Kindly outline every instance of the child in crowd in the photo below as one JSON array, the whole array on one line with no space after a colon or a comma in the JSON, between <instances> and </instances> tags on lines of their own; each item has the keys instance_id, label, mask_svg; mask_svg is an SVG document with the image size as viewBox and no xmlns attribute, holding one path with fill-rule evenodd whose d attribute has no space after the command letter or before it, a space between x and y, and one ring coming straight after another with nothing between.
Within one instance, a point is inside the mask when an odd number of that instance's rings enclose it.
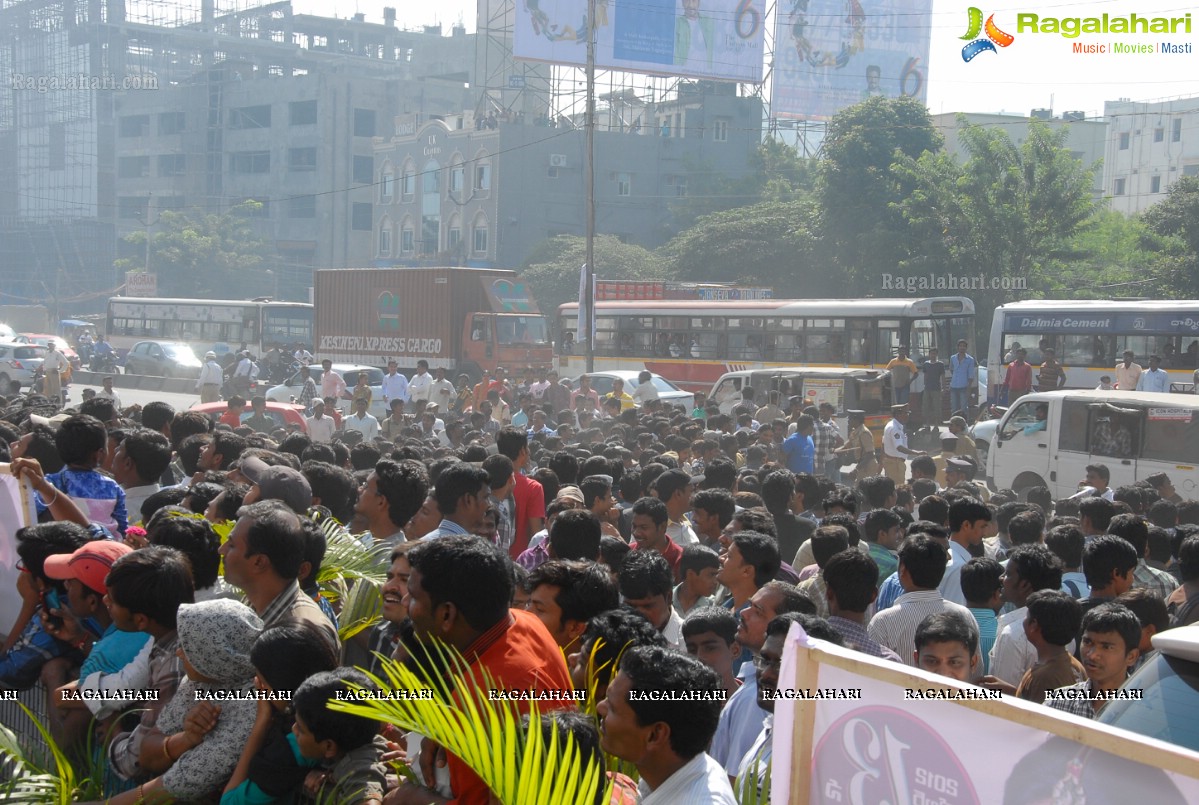
<instances>
[{"instance_id":1,"label":"child in crowd","mask_svg":"<svg viewBox=\"0 0 1199 805\"><path fill-rule=\"evenodd\" d=\"M710 548L702 545L690 545L683 549L682 556L679 561L679 572L684 579L673 589L673 608L680 617L686 618L690 612L709 606L714 603L713 597L719 585L716 575L720 568L720 560L718 554Z\"/></svg>"},{"instance_id":2,"label":"child in crowd","mask_svg":"<svg viewBox=\"0 0 1199 805\"><path fill-rule=\"evenodd\" d=\"M1029 595L1026 604L1028 611L1023 624L1024 633L1037 652L1037 663L1025 673L1016 690L1016 697L1038 703L1044 703L1046 692L1078 683L1085 679L1085 672L1082 665L1066 649L1079 632L1082 620L1082 610L1077 600L1062 591L1042 590Z\"/></svg>"}]
</instances>

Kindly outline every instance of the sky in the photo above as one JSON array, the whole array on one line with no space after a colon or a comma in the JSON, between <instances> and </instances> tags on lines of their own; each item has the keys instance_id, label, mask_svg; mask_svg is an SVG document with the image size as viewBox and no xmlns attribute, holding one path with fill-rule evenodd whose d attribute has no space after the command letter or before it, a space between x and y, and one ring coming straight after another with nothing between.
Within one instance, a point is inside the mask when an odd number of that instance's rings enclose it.
<instances>
[{"instance_id":1,"label":"sky","mask_svg":"<svg viewBox=\"0 0 1199 805\"><path fill-rule=\"evenodd\" d=\"M970 3L981 0L933 0L927 100L930 112L1003 112L1026 115L1034 108L1052 108L1054 112L1083 111L1090 117L1101 116L1106 100L1158 101L1199 95L1199 7L1194 8L1191 33L1135 35L1085 34L1073 39L1050 33L1017 33L1016 13L1034 13L1041 17L1142 16L1180 17L1193 10L1178 0L1043 0L1039 5L1027 0L1001 5L979 6L985 17L993 13L997 27L1016 38L1011 45L996 52L983 52L967 64L962 57ZM437 0L430 4L405 4L390 0L294 0L294 7L301 12L347 17L358 11L366 14L367 21L381 21L383 6L396 6L399 26L409 28L441 22L447 34L451 25L460 21L474 32L476 14L474 0ZM1112 44L1157 45L1164 42L1189 45L1192 53L1111 53ZM1074 43L1107 46L1108 54L1086 54L1072 52ZM869 15L871 0L860 0Z\"/></svg>"}]
</instances>

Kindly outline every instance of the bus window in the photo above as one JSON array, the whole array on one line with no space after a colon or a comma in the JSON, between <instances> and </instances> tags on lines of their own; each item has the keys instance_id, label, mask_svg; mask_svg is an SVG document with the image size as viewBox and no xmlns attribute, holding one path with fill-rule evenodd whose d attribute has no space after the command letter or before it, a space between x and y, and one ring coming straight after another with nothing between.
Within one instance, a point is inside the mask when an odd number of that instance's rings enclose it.
<instances>
[{"instance_id":1,"label":"bus window","mask_svg":"<svg viewBox=\"0 0 1199 805\"><path fill-rule=\"evenodd\" d=\"M897 353L897 349L900 344L900 322L896 320L879 320L876 324L877 328L874 355L874 362L881 366L885 366Z\"/></svg>"},{"instance_id":2,"label":"bus window","mask_svg":"<svg viewBox=\"0 0 1199 805\"><path fill-rule=\"evenodd\" d=\"M1144 449L1141 458L1145 460L1163 461L1175 464L1191 464L1199 453L1199 422L1194 411L1175 409L1160 409L1150 408L1146 425Z\"/></svg>"},{"instance_id":3,"label":"bus window","mask_svg":"<svg viewBox=\"0 0 1199 805\"><path fill-rule=\"evenodd\" d=\"M801 342L801 335L796 333L768 333L765 337L765 352L768 360L783 362L795 362L802 361Z\"/></svg>"},{"instance_id":4,"label":"bus window","mask_svg":"<svg viewBox=\"0 0 1199 805\"><path fill-rule=\"evenodd\" d=\"M1181 361L1181 365L1185 368L1199 368L1199 340L1192 339L1180 357Z\"/></svg>"},{"instance_id":5,"label":"bus window","mask_svg":"<svg viewBox=\"0 0 1199 805\"><path fill-rule=\"evenodd\" d=\"M845 339L844 333L845 327L845 319L808 319L806 325L803 344L803 360L809 363L844 364L846 360Z\"/></svg>"},{"instance_id":6,"label":"bus window","mask_svg":"<svg viewBox=\"0 0 1199 805\"><path fill-rule=\"evenodd\" d=\"M717 358L720 352L719 346L720 334L713 332L696 331L691 334L688 351L685 357L712 359Z\"/></svg>"},{"instance_id":7,"label":"bus window","mask_svg":"<svg viewBox=\"0 0 1199 805\"><path fill-rule=\"evenodd\" d=\"M1104 338L1088 335L1064 335L1057 339L1058 343L1056 348L1059 361L1067 367L1096 367L1111 368L1108 359L1110 352L1104 344Z\"/></svg>"},{"instance_id":8,"label":"bus window","mask_svg":"<svg viewBox=\"0 0 1199 805\"><path fill-rule=\"evenodd\" d=\"M1089 452L1087 439L1090 414L1090 407L1086 402L1067 400L1063 402L1060 424L1059 449L1083 453Z\"/></svg>"},{"instance_id":9,"label":"bus window","mask_svg":"<svg viewBox=\"0 0 1199 805\"><path fill-rule=\"evenodd\" d=\"M912 320L909 337L910 357L918 365L928 357L929 350L937 346L933 322L928 319Z\"/></svg>"},{"instance_id":10,"label":"bus window","mask_svg":"<svg viewBox=\"0 0 1199 805\"><path fill-rule=\"evenodd\" d=\"M1147 365L1148 358L1151 354L1155 354L1155 340L1152 336L1132 335L1117 338L1116 360L1119 360L1125 350L1132 350L1134 354L1133 360L1143 366Z\"/></svg>"},{"instance_id":11,"label":"bus window","mask_svg":"<svg viewBox=\"0 0 1199 805\"><path fill-rule=\"evenodd\" d=\"M759 361L766 359L763 335L740 332L728 334L728 358L733 359Z\"/></svg>"},{"instance_id":12,"label":"bus window","mask_svg":"<svg viewBox=\"0 0 1199 805\"><path fill-rule=\"evenodd\" d=\"M1015 335L1005 334L1004 338L1002 364L1006 365L1015 360L1015 351L1022 348L1028 351L1028 359L1031 363L1032 354L1036 351L1036 346L1042 338L1034 334L1019 334Z\"/></svg>"}]
</instances>

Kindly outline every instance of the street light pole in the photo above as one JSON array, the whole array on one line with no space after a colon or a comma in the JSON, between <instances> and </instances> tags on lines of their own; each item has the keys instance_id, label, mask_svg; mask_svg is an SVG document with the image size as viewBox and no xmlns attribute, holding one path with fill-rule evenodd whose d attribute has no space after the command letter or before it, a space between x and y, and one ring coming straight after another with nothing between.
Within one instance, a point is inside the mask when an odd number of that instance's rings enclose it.
<instances>
[{"instance_id":1,"label":"street light pole","mask_svg":"<svg viewBox=\"0 0 1199 805\"><path fill-rule=\"evenodd\" d=\"M586 337L586 372L594 372L595 347L594 343L595 323L595 297L594 293L595 277L594 243L595 231L595 184L594 143L596 106L595 102L596 36L596 0L588 0L587 13L586 107L585 120L586 136L585 173L586 195L586 215L585 278L584 301L587 313L585 323L588 331L579 335Z\"/></svg>"}]
</instances>

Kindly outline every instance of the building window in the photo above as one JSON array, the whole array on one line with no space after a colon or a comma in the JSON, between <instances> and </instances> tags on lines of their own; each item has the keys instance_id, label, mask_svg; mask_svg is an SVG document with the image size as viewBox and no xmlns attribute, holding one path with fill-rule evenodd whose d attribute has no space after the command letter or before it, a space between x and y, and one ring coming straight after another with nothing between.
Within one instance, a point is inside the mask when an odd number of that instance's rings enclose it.
<instances>
[{"instance_id":1,"label":"building window","mask_svg":"<svg viewBox=\"0 0 1199 805\"><path fill-rule=\"evenodd\" d=\"M1177 118L1172 120L1171 130L1171 138L1172 142L1180 142L1182 130L1182 118Z\"/></svg>"},{"instance_id":2,"label":"building window","mask_svg":"<svg viewBox=\"0 0 1199 805\"><path fill-rule=\"evenodd\" d=\"M447 239L447 249L452 252L460 246L461 238L461 231L460 227L454 226L448 230Z\"/></svg>"},{"instance_id":3,"label":"building window","mask_svg":"<svg viewBox=\"0 0 1199 805\"><path fill-rule=\"evenodd\" d=\"M373 157L369 156L353 156L353 181L358 184L371 184L373 181Z\"/></svg>"},{"instance_id":4,"label":"building window","mask_svg":"<svg viewBox=\"0 0 1199 805\"><path fill-rule=\"evenodd\" d=\"M414 252L415 244L414 230L410 227L404 227L401 232L401 253L406 254L410 254Z\"/></svg>"},{"instance_id":5,"label":"building window","mask_svg":"<svg viewBox=\"0 0 1199 805\"><path fill-rule=\"evenodd\" d=\"M380 256L389 256L391 252L391 231L389 222L385 220L380 226L378 242L378 252Z\"/></svg>"},{"instance_id":6,"label":"building window","mask_svg":"<svg viewBox=\"0 0 1199 805\"><path fill-rule=\"evenodd\" d=\"M167 196L157 198L157 204L159 211L181 211L185 206L185 198L182 196Z\"/></svg>"},{"instance_id":7,"label":"building window","mask_svg":"<svg viewBox=\"0 0 1199 805\"><path fill-rule=\"evenodd\" d=\"M717 118L714 122L712 131L713 135L714 142L728 142L729 125L730 121L724 118Z\"/></svg>"},{"instance_id":8,"label":"building window","mask_svg":"<svg viewBox=\"0 0 1199 805\"><path fill-rule=\"evenodd\" d=\"M119 122L119 137L139 137L148 135L150 119L148 115L122 116Z\"/></svg>"},{"instance_id":9,"label":"building window","mask_svg":"<svg viewBox=\"0 0 1199 805\"><path fill-rule=\"evenodd\" d=\"M300 125L312 125L317 123L317 102L313 99L308 101L298 101L289 103L289 124L293 126Z\"/></svg>"},{"instance_id":10,"label":"building window","mask_svg":"<svg viewBox=\"0 0 1199 805\"><path fill-rule=\"evenodd\" d=\"M313 195L304 195L288 198L288 217L295 219L311 219L316 217L316 197Z\"/></svg>"},{"instance_id":11,"label":"building window","mask_svg":"<svg viewBox=\"0 0 1199 805\"><path fill-rule=\"evenodd\" d=\"M1128 150L1130 146L1130 132L1123 132L1119 134L1119 150Z\"/></svg>"},{"instance_id":12,"label":"building window","mask_svg":"<svg viewBox=\"0 0 1199 805\"><path fill-rule=\"evenodd\" d=\"M1192 164L1183 166L1183 176L1199 176L1199 164Z\"/></svg>"},{"instance_id":13,"label":"building window","mask_svg":"<svg viewBox=\"0 0 1199 805\"><path fill-rule=\"evenodd\" d=\"M485 254L488 250L488 228L485 221L481 220L475 224L473 231L473 251L477 254Z\"/></svg>"},{"instance_id":14,"label":"building window","mask_svg":"<svg viewBox=\"0 0 1199 805\"><path fill-rule=\"evenodd\" d=\"M272 118L270 105L260 105L256 106L235 108L230 111L229 122L229 129L245 129L270 128Z\"/></svg>"},{"instance_id":15,"label":"building window","mask_svg":"<svg viewBox=\"0 0 1199 805\"><path fill-rule=\"evenodd\" d=\"M675 187L675 196L681 198L687 196L687 178L681 176L676 178Z\"/></svg>"},{"instance_id":16,"label":"building window","mask_svg":"<svg viewBox=\"0 0 1199 805\"><path fill-rule=\"evenodd\" d=\"M450 175L450 192L455 193L459 193L463 191L464 187L464 170L463 166L459 165L451 168Z\"/></svg>"},{"instance_id":17,"label":"building window","mask_svg":"<svg viewBox=\"0 0 1199 805\"><path fill-rule=\"evenodd\" d=\"M351 226L352 230L359 231L370 231L372 227L373 205L368 202L354 202L352 205Z\"/></svg>"},{"instance_id":18,"label":"building window","mask_svg":"<svg viewBox=\"0 0 1199 805\"><path fill-rule=\"evenodd\" d=\"M1152 176L1150 184L1150 191L1153 195L1161 192L1161 176Z\"/></svg>"},{"instance_id":19,"label":"building window","mask_svg":"<svg viewBox=\"0 0 1199 805\"><path fill-rule=\"evenodd\" d=\"M173 135L178 134L184 131L186 117L184 112L167 112L158 114L158 134L161 136Z\"/></svg>"},{"instance_id":20,"label":"building window","mask_svg":"<svg viewBox=\"0 0 1199 805\"><path fill-rule=\"evenodd\" d=\"M382 175L382 180L380 186L380 201L383 203L389 203L393 200L395 179L393 173L387 172Z\"/></svg>"},{"instance_id":21,"label":"building window","mask_svg":"<svg viewBox=\"0 0 1199 805\"><path fill-rule=\"evenodd\" d=\"M368 109L354 108L354 136L359 137L371 137L375 136L376 126L376 110Z\"/></svg>"},{"instance_id":22,"label":"building window","mask_svg":"<svg viewBox=\"0 0 1199 805\"><path fill-rule=\"evenodd\" d=\"M1116 178L1114 184L1114 195L1121 196L1125 194L1125 184L1126 180L1123 178Z\"/></svg>"},{"instance_id":23,"label":"building window","mask_svg":"<svg viewBox=\"0 0 1199 805\"><path fill-rule=\"evenodd\" d=\"M617 196L627 197L631 195L631 174L626 172L616 173Z\"/></svg>"},{"instance_id":24,"label":"building window","mask_svg":"<svg viewBox=\"0 0 1199 805\"><path fill-rule=\"evenodd\" d=\"M477 191L490 191L490 165L486 164L481 164L475 166L475 178L474 189Z\"/></svg>"},{"instance_id":25,"label":"building window","mask_svg":"<svg viewBox=\"0 0 1199 805\"><path fill-rule=\"evenodd\" d=\"M121 157L118 161L118 178L125 179L147 177L149 176L149 156L134 156L132 157Z\"/></svg>"},{"instance_id":26,"label":"building window","mask_svg":"<svg viewBox=\"0 0 1199 805\"><path fill-rule=\"evenodd\" d=\"M149 201L149 197L118 197L118 216L123 219L145 219L148 209Z\"/></svg>"},{"instance_id":27,"label":"building window","mask_svg":"<svg viewBox=\"0 0 1199 805\"><path fill-rule=\"evenodd\" d=\"M406 169L402 179L402 197L406 200L411 200L414 196L416 179L415 175L411 169Z\"/></svg>"},{"instance_id":28,"label":"building window","mask_svg":"<svg viewBox=\"0 0 1199 805\"><path fill-rule=\"evenodd\" d=\"M1160 127L1154 128L1153 138L1153 142L1158 143L1164 141L1164 128Z\"/></svg>"},{"instance_id":29,"label":"building window","mask_svg":"<svg viewBox=\"0 0 1199 805\"><path fill-rule=\"evenodd\" d=\"M187 158L185 154L166 154L158 156L158 176L180 176L185 174Z\"/></svg>"},{"instance_id":30,"label":"building window","mask_svg":"<svg viewBox=\"0 0 1199 805\"><path fill-rule=\"evenodd\" d=\"M270 173L270 151L247 151L245 152L237 152L230 154L230 172L237 174L253 174Z\"/></svg>"},{"instance_id":31,"label":"building window","mask_svg":"<svg viewBox=\"0 0 1199 805\"><path fill-rule=\"evenodd\" d=\"M316 147L304 147L300 148L288 148L288 171L301 172L315 171L316 167L317 151Z\"/></svg>"}]
</instances>

